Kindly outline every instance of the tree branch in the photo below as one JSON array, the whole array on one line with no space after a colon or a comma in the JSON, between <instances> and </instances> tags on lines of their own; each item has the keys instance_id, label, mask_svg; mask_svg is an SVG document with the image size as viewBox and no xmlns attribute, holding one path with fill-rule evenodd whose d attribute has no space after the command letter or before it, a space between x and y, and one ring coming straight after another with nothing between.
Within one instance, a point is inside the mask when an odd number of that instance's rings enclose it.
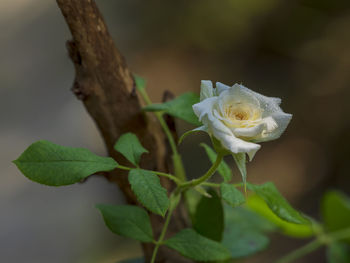
<instances>
[{"instance_id":1,"label":"tree branch","mask_svg":"<svg viewBox=\"0 0 350 263\"><path fill-rule=\"evenodd\" d=\"M127 164L126 160L113 149L114 144L119 136L126 132L132 132L136 134L144 146L151 152L142 158L141 167L151 170L167 171L167 159L165 138L159 126L148 116L142 112L139 100L135 91L135 86L133 78L122 56L115 46L102 16L93 0L56 0L73 36L73 40L67 42L67 47L75 68L75 78L72 90L78 98L84 103L85 107L97 125L105 142L109 155L122 164ZM107 174L108 179L117 183L124 194L128 203L135 204L136 199L130 188L125 171L118 170ZM186 225L187 218L180 206L179 210L175 211L173 220L169 228L169 233L174 233ZM164 248L159 251L157 262L183 262L178 256ZM150 215L156 236L161 231L163 219L158 216ZM147 244L143 246L146 260L150 258L153 245ZM173 186L169 181L162 179L163 186L170 190Z\"/></svg>"}]
</instances>

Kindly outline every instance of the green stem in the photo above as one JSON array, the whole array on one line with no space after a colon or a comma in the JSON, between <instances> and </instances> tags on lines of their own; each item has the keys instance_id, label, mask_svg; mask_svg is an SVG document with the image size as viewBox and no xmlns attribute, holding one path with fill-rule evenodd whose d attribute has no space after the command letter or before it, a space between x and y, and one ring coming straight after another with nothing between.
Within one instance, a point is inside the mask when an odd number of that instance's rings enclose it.
<instances>
[{"instance_id":1,"label":"green stem","mask_svg":"<svg viewBox=\"0 0 350 263\"><path fill-rule=\"evenodd\" d=\"M178 155L177 147L174 139L170 130L163 117L163 113L157 112L155 112L155 114L161 126L167 137L172 151L174 155Z\"/></svg>"},{"instance_id":2,"label":"green stem","mask_svg":"<svg viewBox=\"0 0 350 263\"><path fill-rule=\"evenodd\" d=\"M169 143L174 155L178 154L176 144L170 130L167 125L163 117L163 114L160 112L155 112L155 115L160 123L161 126L167 137L168 137ZM148 105L152 104L151 100L147 93L145 89L144 88L138 90L146 103Z\"/></svg>"},{"instance_id":3,"label":"green stem","mask_svg":"<svg viewBox=\"0 0 350 263\"><path fill-rule=\"evenodd\" d=\"M161 234L157 242L156 243L155 248L154 248L151 260L151 263L154 263L155 261L158 250L163 240L167 229L171 218L172 212L172 210L170 210L167 215L166 220L163 227Z\"/></svg>"},{"instance_id":4,"label":"green stem","mask_svg":"<svg viewBox=\"0 0 350 263\"><path fill-rule=\"evenodd\" d=\"M186 181L186 176L181 157L182 156L178 153L177 146L170 130L163 117L163 113L157 112L155 114L162 128L166 135L169 142L170 147L173 153L172 158L174 166L174 172L176 177L182 181Z\"/></svg>"},{"instance_id":5,"label":"green stem","mask_svg":"<svg viewBox=\"0 0 350 263\"><path fill-rule=\"evenodd\" d=\"M231 184L235 187L244 187L244 183L235 183L237 184Z\"/></svg>"},{"instance_id":6,"label":"green stem","mask_svg":"<svg viewBox=\"0 0 350 263\"><path fill-rule=\"evenodd\" d=\"M159 112L155 112L155 115L159 122L163 130L166 135L168 140L173 154L172 159L173 157L174 168L176 177L183 181L186 181L186 177L185 172L181 158L180 154L178 153L177 146L170 130L163 117L163 113ZM152 103L145 89L143 87L142 89L138 89L146 104L148 105L152 104Z\"/></svg>"},{"instance_id":7,"label":"green stem","mask_svg":"<svg viewBox=\"0 0 350 263\"><path fill-rule=\"evenodd\" d=\"M293 261L310 253L323 245L327 245L330 243L345 239L350 237L350 228L346 228L338 231L327 234L323 233L318 236L318 238L302 247L294 251L280 259L275 263L286 263L293 262Z\"/></svg>"},{"instance_id":8,"label":"green stem","mask_svg":"<svg viewBox=\"0 0 350 263\"><path fill-rule=\"evenodd\" d=\"M218 183L207 182L203 182L202 185L204 186L215 187L219 187L222 185ZM238 183L236 184L231 184L235 187L243 187L243 183Z\"/></svg>"},{"instance_id":9,"label":"green stem","mask_svg":"<svg viewBox=\"0 0 350 263\"><path fill-rule=\"evenodd\" d=\"M169 225L172 214L180 200L180 194L178 190L178 188L176 188L170 199L170 205L168 213L164 224L160 235L158 241L154 244L156 244L152 254L151 263L153 263L155 262L158 250L164 239L168 226Z\"/></svg>"},{"instance_id":10,"label":"green stem","mask_svg":"<svg viewBox=\"0 0 350 263\"><path fill-rule=\"evenodd\" d=\"M333 243L333 241L337 241L345 239L350 238L350 228L345 228L347 229L343 229L335 232L330 233L328 236L331 240Z\"/></svg>"},{"instance_id":11,"label":"green stem","mask_svg":"<svg viewBox=\"0 0 350 263\"><path fill-rule=\"evenodd\" d=\"M117 168L123 170L128 170L129 171L133 169L137 169L135 168L133 168L125 166L119 164L118 163Z\"/></svg>"},{"instance_id":12,"label":"green stem","mask_svg":"<svg viewBox=\"0 0 350 263\"><path fill-rule=\"evenodd\" d=\"M174 172L177 178L179 178L180 181L184 182L188 179L186 179L186 175L183 164L182 159L180 154L176 153L177 154L173 154L172 158L174 166Z\"/></svg>"},{"instance_id":13,"label":"green stem","mask_svg":"<svg viewBox=\"0 0 350 263\"><path fill-rule=\"evenodd\" d=\"M146 91L144 87L143 88L139 88L138 90L143 99L147 105L148 105L152 104L151 100Z\"/></svg>"},{"instance_id":14,"label":"green stem","mask_svg":"<svg viewBox=\"0 0 350 263\"><path fill-rule=\"evenodd\" d=\"M207 172L203 176L185 183L181 184L180 183L180 187L184 190L190 187L193 187L202 183L209 179L215 172L220 164L223 158L223 156L222 154L218 154L216 159L215 161Z\"/></svg>"},{"instance_id":15,"label":"green stem","mask_svg":"<svg viewBox=\"0 0 350 263\"><path fill-rule=\"evenodd\" d=\"M170 147L173 153L172 158L174 169L175 176L168 174L156 172L158 175L165 176L175 181L179 186L181 182L186 182L186 175L181 157L182 156L178 153L177 146L170 130L163 117L163 113L159 112L155 112L155 115L159 122L169 142ZM176 207L181 197L181 192L179 187L177 187L174 192L175 200L176 198L175 204L171 202L170 205L169 211L158 242L157 242L152 256L151 263L154 263L160 245L163 240L173 211ZM138 89L146 104L148 105L152 104L152 103L144 87L140 89ZM189 203L186 194L183 194L184 198L187 208L189 207Z\"/></svg>"},{"instance_id":16,"label":"green stem","mask_svg":"<svg viewBox=\"0 0 350 263\"><path fill-rule=\"evenodd\" d=\"M216 183L207 182L203 182L202 184L203 186L216 187L220 187L220 184Z\"/></svg>"},{"instance_id":17,"label":"green stem","mask_svg":"<svg viewBox=\"0 0 350 263\"><path fill-rule=\"evenodd\" d=\"M159 175L160 176L166 177L172 180L177 184L180 184L181 182L178 178L170 174L160 172L156 171L155 170L155 174Z\"/></svg>"},{"instance_id":18,"label":"green stem","mask_svg":"<svg viewBox=\"0 0 350 263\"><path fill-rule=\"evenodd\" d=\"M152 172L160 176L166 177L174 181L175 183L180 184L180 180L176 177L170 174L157 171L142 169L144 170ZM133 169L135 169L137 168L133 168L121 165L118 164L117 168L120 169L125 170L129 170L129 171Z\"/></svg>"},{"instance_id":19,"label":"green stem","mask_svg":"<svg viewBox=\"0 0 350 263\"><path fill-rule=\"evenodd\" d=\"M304 246L299 248L288 254L282 258L277 261L276 263L286 263L295 261L295 260L304 256L310 253L323 245L321 241L317 239L309 243Z\"/></svg>"}]
</instances>

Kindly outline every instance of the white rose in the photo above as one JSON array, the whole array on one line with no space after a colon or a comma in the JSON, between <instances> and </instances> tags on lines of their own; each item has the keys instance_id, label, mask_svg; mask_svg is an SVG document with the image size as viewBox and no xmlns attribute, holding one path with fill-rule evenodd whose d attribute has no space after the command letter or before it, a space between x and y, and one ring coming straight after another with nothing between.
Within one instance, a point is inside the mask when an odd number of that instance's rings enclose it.
<instances>
[{"instance_id":1,"label":"white rose","mask_svg":"<svg viewBox=\"0 0 350 263\"><path fill-rule=\"evenodd\" d=\"M234 154L243 153L247 153L251 160L257 151L261 146L255 143L278 139L283 132L293 116L283 112L279 105L282 102L280 98L267 97L250 90L242 85L236 84L230 87L218 82L216 84L216 89L213 88L212 82L203 80L201 83L200 102L192 106L194 111L204 125L198 129L205 130L221 142L222 146Z\"/></svg>"}]
</instances>

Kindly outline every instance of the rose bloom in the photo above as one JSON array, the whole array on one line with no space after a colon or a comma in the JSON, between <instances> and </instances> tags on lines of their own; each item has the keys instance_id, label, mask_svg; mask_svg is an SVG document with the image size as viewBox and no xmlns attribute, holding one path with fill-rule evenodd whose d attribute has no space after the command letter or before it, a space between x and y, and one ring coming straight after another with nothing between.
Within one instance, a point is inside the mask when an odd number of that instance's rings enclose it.
<instances>
[{"instance_id":1,"label":"rose bloom","mask_svg":"<svg viewBox=\"0 0 350 263\"><path fill-rule=\"evenodd\" d=\"M279 106L281 99L272 97L267 97L253 91L239 84L235 84L231 87L218 82L216 84L216 88L214 89L211 81L202 80L201 85L200 102L193 105L193 110L204 125L198 129L205 130L212 136L219 140L224 148L235 154L240 153L247 153L251 160L257 151L261 146L256 143L273 140L279 138L286 128L292 117L291 114L284 113Z\"/></svg>"}]
</instances>

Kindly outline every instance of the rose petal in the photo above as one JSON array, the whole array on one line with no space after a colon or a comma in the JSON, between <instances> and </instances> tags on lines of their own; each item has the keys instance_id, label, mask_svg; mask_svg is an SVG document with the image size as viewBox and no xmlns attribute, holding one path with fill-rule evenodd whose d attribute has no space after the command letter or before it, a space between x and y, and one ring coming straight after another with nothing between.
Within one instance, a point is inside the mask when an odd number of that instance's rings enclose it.
<instances>
[{"instance_id":1,"label":"rose petal","mask_svg":"<svg viewBox=\"0 0 350 263\"><path fill-rule=\"evenodd\" d=\"M267 126L265 122L263 122L253 127L245 128L234 128L232 129L233 133L237 136L246 137L250 138L251 137L255 137L261 135L263 131L267 129Z\"/></svg>"},{"instance_id":2,"label":"rose petal","mask_svg":"<svg viewBox=\"0 0 350 263\"><path fill-rule=\"evenodd\" d=\"M257 142L266 137L266 134L268 134L278 128L278 125L275 120L271 117L267 117L267 118L262 119L260 123L253 127L245 128L236 128L232 129L233 133L237 136L239 136L249 138L250 141Z\"/></svg>"},{"instance_id":3,"label":"rose petal","mask_svg":"<svg viewBox=\"0 0 350 263\"><path fill-rule=\"evenodd\" d=\"M269 97L265 96L251 90L242 85L238 84L234 84L231 88L231 89L243 91L249 94L254 97L258 100L263 111L263 116L261 117L266 117L270 116L273 112L280 111L282 111L280 107L279 106L281 102L281 98Z\"/></svg>"},{"instance_id":4,"label":"rose petal","mask_svg":"<svg viewBox=\"0 0 350 263\"><path fill-rule=\"evenodd\" d=\"M278 105L280 105L282 100L279 98L273 97L269 97L274 100L274 102Z\"/></svg>"},{"instance_id":5,"label":"rose petal","mask_svg":"<svg viewBox=\"0 0 350 263\"><path fill-rule=\"evenodd\" d=\"M266 125L266 130L267 132L271 132L275 130L275 129L279 127L278 126L277 122L276 122L271 116L267 117L262 120Z\"/></svg>"},{"instance_id":6,"label":"rose petal","mask_svg":"<svg viewBox=\"0 0 350 263\"><path fill-rule=\"evenodd\" d=\"M253 150L249 152L247 152L249 159L249 161L252 161L255 155L258 150L257 148L257 150Z\"/></svg>"},{"instance_id":7,"label":"rose petal","mask_svg":"<svg viewBox=\"0 0 350 263\"><path fill-rule=\"evenodd\" d=\"M218 96L224 91L230 89L230 86L228 86L222 83L218 82L216 82L216 93Z\"/></svg>"},{"instance_id":8,"label":"rose petal","mask_svg":"<svg viewBox=\"0 0 350 263\"><path fill-rule=\"evenodd\" d=\"M212 114L212 109L217 101L217 98L219 97L210 97L212 98L208 98L192 106L194 112L199 119L199 121L202 121L203 116L206 114Z\"/></svg>"},{"instance_id":9,"label":"rose petal","mask_svg":"<svg viewBox=\"0 0 350 263\"><path fill-rule=\"evenodd\" d=\"M210 133L219 140L224 147L233 153L246 153L255 152L260 149L260 145L242 140L234 136L231 130L220 121L211 115L207 115L203 118L203 122L207 125L209 133Z\"/></svg>"},{"instance_id":10,"label":"rose petal","mask_svg":"<svg viewBox=\"0 0 350 263\"><path fill-rule=\"evenodd\" d=\"M260 103L258 99L250 93L247 89L243 89L241 85L235 84L234 86L226 90L221 92L219 96L219 107L221 110L223 115L223 105L230 104L231 101L240 101L243 103L248 103L260 108Z\"/></svg>"},{"instance_id":11,"label":"rose petal","mask_svg":"<svg viewBox=\"0 0 350 263\"><path fill-rule=\"evenodd\" d=\"M278 126L272 131L265 134L265 136L260 139L254 140L256 142L263 142L267 141L274 140L280 137L281 135L285 130L289 123L292 118L292 114L288 114L283 112L284 111L280 111L272 114L271 116Z\"/></svg>"},{"instance_id":12,"label":"rose petal","mask_svg":"<svg viewBox=\"0 0 350 263\"><path fill-rule=\"evenodd\" d=\"M209 98L214 96L214 91L213 86L211 81L207 80L202 80L201 83L200 97L200 101L205 100L203 99Z\"/></svg>"}]
</instances>

